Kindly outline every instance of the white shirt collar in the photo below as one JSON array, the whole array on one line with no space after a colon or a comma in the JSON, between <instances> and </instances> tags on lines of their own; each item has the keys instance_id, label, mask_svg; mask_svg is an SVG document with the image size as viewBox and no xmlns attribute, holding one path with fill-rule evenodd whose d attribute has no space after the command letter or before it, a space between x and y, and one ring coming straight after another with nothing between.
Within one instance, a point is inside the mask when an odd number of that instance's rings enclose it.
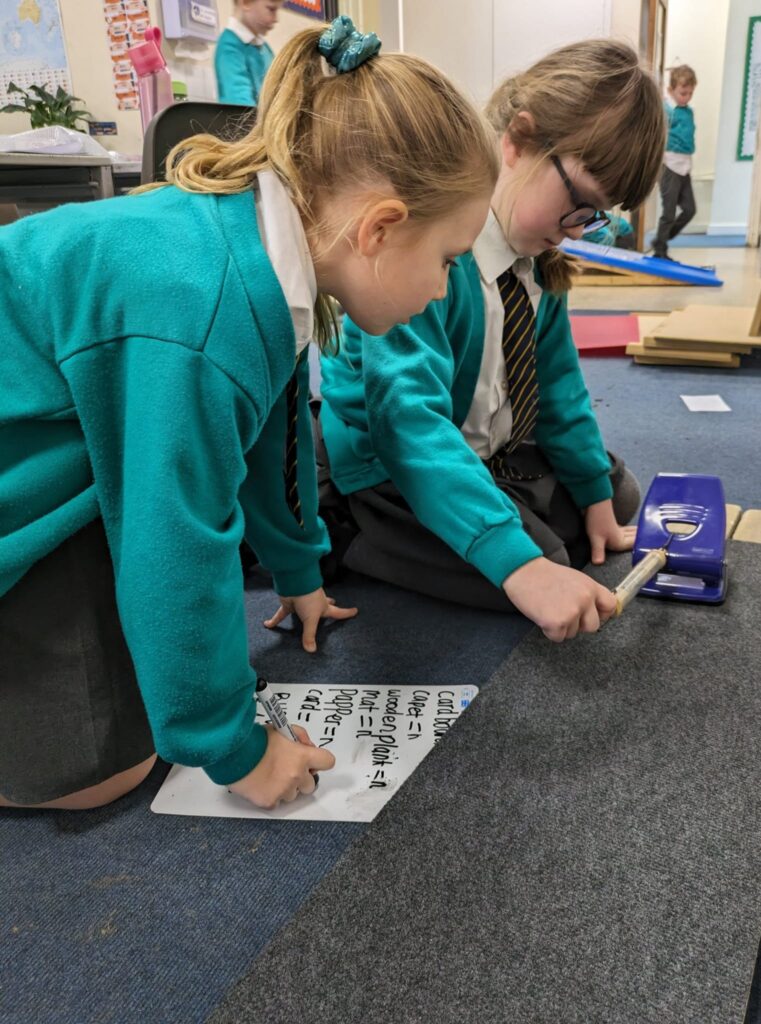
<instances>
[{"instance_id":1,"label":"white shirt collar","mask_svg":"<svg viewBox=\"0 0 761 1024\"><path fill-rule=\"evenodd\" d=\"M485 225L475 242L472 249L481 277L487 285L495 282L499 276L521 258L509 245L492 209L490 208Z\"/></svg>"},{"instance_id":2,"label":"white shirt collar","mask_svg":"<svg viewBox=\"0 0 761 1024\"><path fill-rule=\"evenodd\" d=\"M286 300L293 321L298 354L308 345L314 334L314 307L317 296L317 288L314 267L300 216L286 189L273 170L264 170L257 173L257 212L262 240Z\"/></svg>"},{"instance_id":3,"label":"white shirt collar","mask_svg":"<svg viewBox=\"0 0 761 1024\"><path fill-rule=\"evenodd\" d=\"M256 35L249 30L240 20L234 17L230 17L227 27L231 31L245 44L253 44L259 46L264 42L264 37L260 35Z\"/></svg>"}]
</instances>

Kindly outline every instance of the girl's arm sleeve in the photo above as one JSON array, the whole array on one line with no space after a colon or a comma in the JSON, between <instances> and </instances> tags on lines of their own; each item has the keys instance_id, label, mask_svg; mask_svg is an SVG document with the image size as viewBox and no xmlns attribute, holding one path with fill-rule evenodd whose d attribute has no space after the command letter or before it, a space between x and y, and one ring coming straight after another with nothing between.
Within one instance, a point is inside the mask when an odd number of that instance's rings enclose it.
<instances>
[{"instance_id":1,"label":"girl's arm sleeve","mask_svg":"<svg viewBox=\"0 0 761 1024\"><path fill-rule=\"evenodd\" d=\"M382 339L366 336L363 346L364 383L369 429L373 448L391 478L420 521L497 586L520 565L542 554L523 529L518 509L498 487L453 420L452 392L454 364L451 336L469 329L468 303L459 303L451 277L449 298L432 304L407 326L396 327Z\"/></svg>"},{"instance_id":2,"label":"girl's arm sleeve","mask_svg":"<svg viewBox=\"0 0 761 1024\"><path fill-rule=\"evenodd\" d=\"M547 456L557 477L568 489L578 507L582 508L613 496L609 475L611 466L592 407L590 397L583 379L567 313L567 299L545 293L537 343L537 377L539 388L539 410L535 433L536 442Z\"/></svg>"},{"instance_id":3,"label":"girl's arm sleeve","mask_svg":"<svg viewBox=\"0 0 761 1024\"><path fill-rule=\"evenodd\" d=\"M202 767L216 784L228 784L245 776L258 762L266 748L266 732L254 722L255 673L249 662L239 547L243 532L243 515L238 495L246 470L244 454L258 431L254 408L235 383L201 352L141 336L89 348L64 360L60 366L70 385L90 455L96 490L114 567L119 614L159 754L171 762Z\"/></svg>"},{"instance_id":4,"label":"girl's arm sleeve","mask_svg":"<svg viewBox=\"0 0 761 1024\"><path fill-rule=\"evenodd\" d=\"M276 401L255 444L245 456L249 471L241 490L241 501L246 519L246 536L262 565L272 572L275 588L281 596L297 596L312 592L323 585L318 560L331 549L327 531L319 516L315 456L309 400L309 361L304 357L299 362L297 369L299 380L297 451L298 492L303 522L301 527L287 503L284 471L287 430L287 401L285 391Z\"/></svg>"}]
</instances>

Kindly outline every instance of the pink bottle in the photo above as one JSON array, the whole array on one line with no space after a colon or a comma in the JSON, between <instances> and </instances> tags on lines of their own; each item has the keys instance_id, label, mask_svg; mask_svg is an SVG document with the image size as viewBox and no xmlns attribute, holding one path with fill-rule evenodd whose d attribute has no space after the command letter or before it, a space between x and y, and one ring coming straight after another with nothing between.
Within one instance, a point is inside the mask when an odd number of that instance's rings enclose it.
<instances>
[{"instance_id":1,"label":"pink bottle","mask_svg":"<svg viewBox=\"0 0 761 1024\"><path fill-rule=\"evenodd\" d=\"M137 74L142 128L144 133L153 117L160 111L173 103L173 98L171 77L160 49L161 33L159 27L150 27L145 32L144 43L128 50L128 54Z\"/></svg>"}]
</instances>

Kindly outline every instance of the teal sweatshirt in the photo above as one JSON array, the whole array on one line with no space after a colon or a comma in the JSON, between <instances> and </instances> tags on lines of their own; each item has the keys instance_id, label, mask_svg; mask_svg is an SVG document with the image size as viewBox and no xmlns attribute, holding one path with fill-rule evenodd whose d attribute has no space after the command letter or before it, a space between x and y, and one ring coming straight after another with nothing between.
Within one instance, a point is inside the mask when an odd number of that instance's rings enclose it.
<instances>
[{"instance_id":1,"label":"teal sweatshirt","mask_svg":"<svg viewBox=\"0 0 761 1024\"><path fill-rule=\"evenodd\" d=\"M695 126L693 110L688 106L679 106L666 101L664 106L667 118L668 133L665 151L683 154L693 154L695 150Z\"/></svg>"},{"instance_id":2,"label":"teal sweatshirt","mask_svg":"<svg viewBox=\"0 0 761 1024\"><path fill-rule=\"evenodd\" d=\"M461 429L471 406L484 350L485 313L479 275L472 253L464 255L450 271L447 298L432 303L407 326L398 326L382 338L367 336L347 319L340 353L322 359L323 431L335 484L344 495L391 479L420 521L498 587L512 571L543 553L523 529L516 505L498 488L477 454L468 446ZM539 411L534 437L580 508L611 497L610 463L598 429L571 336L565 298L543 292L537 315L537 373L539 389Z\"/></svg>"},{"instance_id":3,"label":"teal sweatshirt","mask_svg":"<svg viewBox=\"0 0 761 1024\"><path fill-rule=\"evenodd\" d=\"M273 51L265 41L261 45L244 43L231 29L225 29L218 39L215 54L215 69L217 81L219 102L252 106L257 105L263 79L273 59Z\"/></svg>"},{"instance_id":4,"label":"teal sweatshirt","mask_svg":"<svg viewBox=\"0 0 761 1024\"><path fill-rule=\"evenodd\" d=\"M259 237L252 192L227 196L193 195L168 187L145 194L63 207L0 228L0 281L2 337L0 360L0 595L7 591L38 560L99 515L103 518L115 573L118 609L159 754L170 761L203 767L215 782L228 785L254 768L266 746L265 730L254 722L255 673L249 664L239 544L244 534L284 595L304 594L321 586L318 559L329 547L318 516L313 449L308 407L308 361L300 361L299 486L306 527L300 528L286 505L283 471L286 424L285 387L295 365L295 338L287 304Z\"/></svg>"}]
</instances>

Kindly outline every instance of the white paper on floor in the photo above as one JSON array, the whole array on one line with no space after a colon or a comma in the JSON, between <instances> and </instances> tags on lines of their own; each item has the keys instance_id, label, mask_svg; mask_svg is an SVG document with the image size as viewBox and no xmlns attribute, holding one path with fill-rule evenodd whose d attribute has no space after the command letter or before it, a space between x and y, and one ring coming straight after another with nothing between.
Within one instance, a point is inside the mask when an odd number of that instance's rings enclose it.
<instances>
[{"instance_id":1,"label":"white paper on floor","mask_svg":"<svg viewBox=\"0 0 761 1024\"><path fill-rule=\"evenodd\" d=\"M727 412L731 410L727 403L718 395L679 395L689 410L693 412Z\"/></svg>"},{"instance_id":2,"label":"white paper on floor","mask_svg":"<svg viewBox=\"0 0 761 1024\"><path fill-rule=\"evenodd\" d=\"M174 765L150 807L156 813L283 820L372 821L478 693L478 687L464 685L446 686L323 686L298 684L273 687L290 723L302 725L317 745L329 749L337 760L333 770L321 774L316 792L269 811L259 810L245 800L212 783L201 769ZM257 721L267 721L257 704Z\"/></svg>"}]
</instances>

